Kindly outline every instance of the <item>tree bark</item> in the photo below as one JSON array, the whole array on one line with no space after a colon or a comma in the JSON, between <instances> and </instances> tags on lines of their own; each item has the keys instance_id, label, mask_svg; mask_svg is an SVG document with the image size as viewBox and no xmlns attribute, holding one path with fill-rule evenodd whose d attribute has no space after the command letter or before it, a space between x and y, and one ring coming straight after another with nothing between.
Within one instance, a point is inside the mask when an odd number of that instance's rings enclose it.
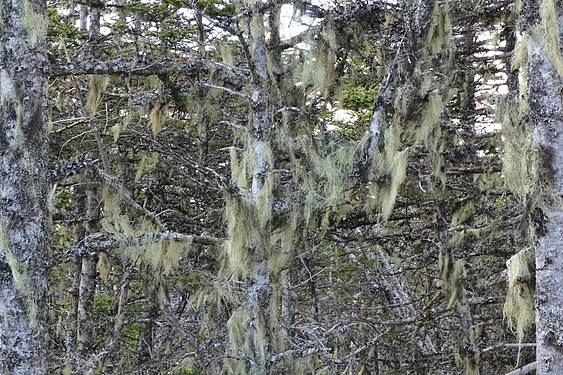
<instances>
[{"instance_id":1,"label":"tree bark","mask_svg":"<svg viewBox=\"0 0 563 375\"><path fill-rule=\"evenodd\" d=\"M536 224L538 239L536 251L536 340L537 374L563 374L563 290L561 286L563 278L563 258L560 253L563 248L563 209L561 205L561 197L563 193L563 121L563 80L548 52L545 42L546 30L532 29L529 36L528 57L528 98L533 139L537 153L536 170L542 186L547 186L551 193L545 200L544 221ZM561 5L555 5L556 12L555 16L558 21L558 29L547 32L560 34L563 30L563 15Z\"/></svg>"},{"instance_id":2,"label":"tree bark","mask_svg":"<svg viewBox=\"0 0 563 375\"><path fill-rule=\"evenodd\" d=\"M45 71L47 66L46 43L47 10L46 2L39 0L3 0L0 15L0 317L0 373L11 374L47 374L47 350L46 331L48 279L50 266L48 193L47 124L45 113L47 93L47 82Z\"/></svg>"}]
</instances>

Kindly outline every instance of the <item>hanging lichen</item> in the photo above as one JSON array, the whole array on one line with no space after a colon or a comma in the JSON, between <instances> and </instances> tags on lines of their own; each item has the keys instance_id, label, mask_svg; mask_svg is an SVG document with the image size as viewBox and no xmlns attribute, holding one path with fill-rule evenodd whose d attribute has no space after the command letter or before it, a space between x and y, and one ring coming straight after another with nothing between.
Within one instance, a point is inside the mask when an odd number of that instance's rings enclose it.
<instances>
[{"instance_id":1,"label":"hanging lichen","mask_svg":"<svg viewBox=\"0 0 563 375\"><path fill-rule=\"evenodd\" d=\"M304 62L305 65L295 71L300 75L301 84L312 91L318 91L322 94L327 94L333 87L336 82L335 68L336 54L337 50L335 28L333 23L327 19L323 24L323 28L312 46L307 50L308 56Z\"/></svg>"},{"instance_id":2,"label":"hanging lichen","mask_svg":"<svg viewBox=\"0 0 563 375\"><path fill-rule=\"evenodd\" d=\"M250 345L248 332L247 329L250 319L243 308L239 308L232 314L227 323L227 328L229 335L230 342L232 347L237 349L240 352L233 353L236 359L242 352L246 353L250 351ZM244 361L234 359L230 359L226 361L223 369L225 373L236 374L242 374L248 372Z\"/></svg>"},{"instance_id":3,"label":"hanging lichen","mask_svg":"<svg viewBox=\"0 0 563 375\"><path fill-rule=\"evenodd\" d=\"M451 225L454 227L464 223L470 218L472 217L475 212L475 205L473 201L469 201L469 202L455 211L452 217Z\"/></svg>"},{"instance_id":4,"label":"hanging lichen","mask_svg":"<svg viewBox=\"0 0 563 375\"><path fill-rule=\"evenodd\" d=\"M507 321L508 327L516 336L519 342L523 342L525 331L534 324L535 317L534 312L535 278L535 251L531 248L525 248L514 255L506 262L508 281L508 286L507 295L503 310L504 316Z\"/></svg>"},{"instance_id":5,"label":"hanging lichen","mask_svg":"<svg viewBox=\"0 0 563 375\"><path fill-rule=\"evenodd\" d=\"M368 185L368 191L367 208L371 211L379 211L381 219L385 221L390 215L400 188L406 177L406 171L408 156L408 149L401 150L402 145L401 138L401 128L398 124L394 124L386 130L384 137L384 148L382 152L378 151L374 153L370 175L371 182Z\"/></svg>"},{"instance_id":6,"label":"hanging lichen","mask_svg":"<svg viewBox=\"0 0 563 375\"><path fill-rule=\"evenodd\" d=\"M463 289L463 281L465 277L465 262L462 260L455 260L452 252L452 248L443 249L440 246L438 261L438 269L443 289L446 293L448 298L448 308L452 307L459 301L459 297Z\"/></svg>"},{"instance_id":7,"label":"hanging lichen","mask_svg":"<svg viewBox=\"0 0 563 375\"><path fill-rule=\"evenodd\" d=\"M48 20L35 10L33 6L33 1L29 0L23 0L22 3L22 23L27 33L30 45L33 49L37 44L38 40L40 40L46 36L47 26ZM0 20L4 20L1 16Z\"/></svg>"},{"instance_id":8,"label":"hanging lichen","mask_svg":"<svg viewBox=\"0 0 563 375\"><path fill-rule=\"evenodd\" d=\"M125 262L129 262L137 266L152 270L157 275L166 275L176 268L178 262L189 250L193 239L189 236L182 239L169 239L164 235L160 234L163 229L149 219L142 217L133 219L122 209L126 204L120 193L106 186L102 189L103 215L101 222L103 230L112 234L113 238L119 243L119 255ZM104 264L97 264L106 273Z\"/></svg>"},{"instance_id":9,"label":"hanging lichen","mask_svg":"<svg viewBox=\"0 0 563 375\"><path fill-rule=\"evenodd\" d=\"M452 36L452 27L449 12L449 0L442 3L435 0L433 14L433 19L426 37L426 43L430 48L431 54L435 54L441 51L449 42Z\"/></svg>"},{"instance_id":10,"label":"hanging lichen","mask_svg":"<svg viewBox=\"0 0 563 375\"><path fill-rule=\"evenodd\" d=\"M226 42L221 45L220 49L221 57L223 62L229 65L234 66L235 64L233 56L233 49L229 46L228 42Z\"/></svg>"},{"instance_id":11,"label":"hanging lichen","mask_svg":"<svg viewBox=\"0 0 563 375\"><path fill-rule=\"evenodd\" d=\"M558 13L553 0L542 0L539 11L540 17L540 25L533 31L536 37L541 43L546 50L549 57L553 63L560 77L563 77L563 57L561 53L560 32L558 17Z\"/></svg>"},{"instance_id":12,"label":"hanging lichen","mask_svg":"<svg viewBox=\"0 0 563 375\"><path fill-rule=\"evenodd\" d=\"M227 225L228 238L224 246L226 258L221 272L237 279L239 277L245 277L248 271L249 255L249 247L256 231L256 220L255 211L251 202L246 198L230 196L232 197L227 197L225 209L225 218Z\"/></svg>"},{"instance_id":13,"label":"hanging lichen","mask_svg":"<svg viewBox=\"0 0 563 375\"><path fill-rule=\"evenodd\" d=\"M137 169L134 181L138 183L141 179L144 173L149 172L155 169L158 163L159 155L157 152L142 152L140 161L137 165Z\"/></svg>"},{"instance_id":14,"label":"hanging lichen","mask_svg":"<svg viewBox=\"0 0 563 375\"><path fill-rule=\"evenodd\" d=\"M159 134L162 128L162 124L164 117L164 106L160 103L156 103L151 109L149 113L149 120L151 125L151 129L154 136L155 135Z\"/></svg>"},{"instance_id":15,"label":"hanging lichen","mask_svg":"<svg viewBox=\"0 0 563 375\"><path fill-rule=\"evenodd\" d=\"M497 103L496 110L496 116L502 127L503 147L502 154L503 172L503 177L505 185L520 198L523 199L533 190L534 180L531 175L531 165L532 155L529 123L526 120L525 114L522 113L520 104L510 98Z\"/></svg>"},{"instance_id":16,"label":"hanging lichen","mask_svg":"<svg viewBox=\"0 0 563 375\"><path fill-rule=\"evenodd\" d=\"M14 286L18 295L22 300L26 311L29 323L31 327L36 327L38 310L36 296L34 296L34 289L30 283L30 271L28 262L18 260L13 252L13 246L4 220L0 215L0 248L3 250L3 254L12 274Z\"/></svg>"},{"instance_id":17,"label":"hanging lichen","mask_svg":"<svg viewBox=\"0 0 563 375\"><path fill-rule=\"evenodd\" d=\"M100 101L102 93L104 92L109 82L109 76L105 75L91 75L89 83L89 90L87 95L86 108L87 113L91 116L95 116L97 107Z\"/></svg>"},{"instance_id":18,"label":"hanging lichen","mask_svg":"<svg viewBox=\"0 0 563 375\"><path fill-rule=\"evenodd\" d=\"M417 124L415 135L415 142L418 144L423 144L427 147L434 147L434 151L441 135L441 128L440 124L441 114L444 108L444 104L441 95L437 94L432 94L428 97L428 101L422 113L421 119Z\"/></svg>"}]
</instances>

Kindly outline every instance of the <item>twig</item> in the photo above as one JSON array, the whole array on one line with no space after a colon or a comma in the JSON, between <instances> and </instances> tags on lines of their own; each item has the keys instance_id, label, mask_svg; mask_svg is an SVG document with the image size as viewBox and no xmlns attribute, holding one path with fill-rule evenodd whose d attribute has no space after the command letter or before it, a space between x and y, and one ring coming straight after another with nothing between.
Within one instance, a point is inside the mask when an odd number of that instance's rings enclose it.
<instances>
[{"instance_id":1,"label":"twig","mask_svg":"<svg viewBox=\"0 0 563 375\"><path fill-rule=\"evenodd\" d=\"M515 370L505 374L506 375L522 375L527 374L531 372L536 370L537 366L537 361L535 361Z\"/></svg>"}]
</instances>

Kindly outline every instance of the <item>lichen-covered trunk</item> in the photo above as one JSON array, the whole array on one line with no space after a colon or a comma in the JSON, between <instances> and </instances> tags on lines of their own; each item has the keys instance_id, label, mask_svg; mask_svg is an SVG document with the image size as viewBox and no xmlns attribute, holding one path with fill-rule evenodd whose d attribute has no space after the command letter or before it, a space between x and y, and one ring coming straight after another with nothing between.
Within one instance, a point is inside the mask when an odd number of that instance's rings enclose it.
<instances>
[{"instance_id":1,"label":"lichen-covered trunk","mask_svg":"<svg viewBox=\"0 0 563 375\"><path fill-rule=\"evenodd\" d=\"M78 269L80 279L78 285L78 294L76 324L76 352L79 358L85 359L90 353L92 347L93 319L92 321L94 296L96 288L97 266L98 255L94 254L89 254L81 257L81 263ZM76 232L76 239L77 243L84 240L87 236L96 233L100 230L100 214L99 209L100 205L98 184L94 180L93 174L88 170L82 174L81 183L77 188L77 205L76 209L78 217L82 218L82 222Z\"/></svg>"},{"instance_id":2,"label":"lichen-covered trunk","mask_svg":"<svg viewBox=\"0 0 563 375\"><path fill-rule=\"evenodd\" d=\"M549 186L550 196L546 201L547 208L545 222L538 232L539 237L536 252L536 338L537 374L563 374L563 247L563 207L560 202L563 191L563 88L561 49L559 36L563 29L563 12L560 4L544 0L542 6L551 5L551 10L540 11L540 26L530 32L528 62L528 99L534 140L538 153L537 170L542 184ZM549 42L552 38L559 42L555 45Z\"/></svg>"},{"instance_id":3,"label":"lichen-covered trunk","mask_svg":"<svg viewBox=\"0 0 563 375\"><path fill-rule=\"evenodd\" d=\"M274 228L272 214L274 161L272 155L272 131L274 127L274 115L280 107L276 94L277 86L272 73L278 58L273 52L277 38L277 27L273 26L279 17L279 6L269 10L270 27L264 25L265 13L258 4L243 36L246 47L246 56L252 72L250 87L249 131L245 136L246 150L252 159L252 168L245 172L244 182L249 177L250 186L240 186L242 194L231 199L234 204L230 204L226 211L232 211L229 220L230 233L229 268L236 274L241 286L239 301L234 301L237 306L232 313L228 324L233 361L227 361L225 372L239 374L270 374L279 363L271 359L274 355L284 350L285 330L281 321L288 308L287 304L282 308L284 267L291 244L289 240L282 251L272 240ZM266 40L266 33L270 31L270 40Z\"/></svg>"},{"instance_id":4,"label":"lichen-covered trunk","mask_svg":"<svg viewBox=\"0 0 563 375\"><path fill-rule=\"evenodd\" d=\"M47 92L45 69L47 65L46 46L46 34L47 12L46 2L38 0L1 0L0 15L0 374L47 374L47 345L46 334L47 286L49 271L48 199L47 126L45 115Z\"/></svg>"}]
</instances>

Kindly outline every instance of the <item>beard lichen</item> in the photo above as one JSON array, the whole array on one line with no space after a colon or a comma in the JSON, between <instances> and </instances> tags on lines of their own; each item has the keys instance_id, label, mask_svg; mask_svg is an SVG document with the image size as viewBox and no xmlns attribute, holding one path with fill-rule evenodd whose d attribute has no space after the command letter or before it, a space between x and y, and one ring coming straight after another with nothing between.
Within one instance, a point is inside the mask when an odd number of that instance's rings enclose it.
<instances>
[{"instance_id":1,"label":"beard lichen","mask_svg":"<svg viewBox=\"0 0 563 375\"><path fill-rule=\"evenodd\" d=\"M151 130L153 134L154 135L155 135L159 134L162 128L162 124L164 116L164 111L165 109L163 104L161 103L156 103L151 109L149 113L149 119L151 126Z\"/></svg>"},{"instance_id":2,"label":"beard lichen","mask_svg":"<svg viewBox=\"0 0 563 375\"><path fill-rule=\"evenodd\" d=\"M506 263L507 268L508 284L507 295L503 310L503 313L508 325L509 330L515 334L519 342L522 344L526 330L534 325L535 318L534 307L535 283L535 251L531 248L526 248L513 255Z\"/></svg>"},{"instance_id":3,"label":"beard lichen","mask_svg":"<svg viewBox=\"0 0 563 375\"><path fill-rule=\"evenodd\" d=\"M27 33L30 42L30 46L33 48L38 44L36 43L46 36L47 26L47 19L41 14L35 10L33 5L33 1L29 0L24 0L22 3L22 23ZM0 20L2 20L1 16Z\"/></svg>"},{"instance_id":4,"label":"beard lichen","mask_svg":"<svg viewBox=\"0 0 563 375\"><path fill-rule=\"evenodd\" d=\"M34 294L34 290L30 284L30 279L29 266L27 262L18 260L13 251L13 245L6 227L4 219L0 216L0 250L3 250L4 256L12 273L13 281L16 290L16 294L21 298L28 317L29 324L31 328L35 328L37 325L37 320L38 308L35 295Z\"/></svg>"},{"instance_id":5,"label":"beard lichen","mask_svg":"<svg viewBox=\"0 0 563 375\"><path fill-rule=\"evenodd\" d=\"M560 33L561 32L558 20L558 13L553 0L542 0L539 11L540 17L540 25L532 31L537 39L538 39L545 49L549 57L553 63L560 77L563 77L563 57L561 52Z\"/></svg>"},{"instance_id":6,"label":"beard lichen","mask_svg":"<svg viewBox=\"0 0 563 375\"><path fill-rule=\"evenodd\" d=\"M465 262L460 259L454 261L453 253L451 248L443 249L441 246L439 250L438 269L443 289L446 293L448 301L448 308L452 307L458 303L460 295L463 290L463 281L465 278Z\"/></svg>"},{"instance_id":7,"label":"beard lichen","mask_svg":"<svg viewBox=\"0 0 563 375\"><path fill-rule=\"evenodd\" d=\"M502 154L503 173L504 183L516 196L523 199L533 190L534 180L531 174L532 149L529 124L526 120L526 114L522 112L521 105L513 99L508 99L497 102L496 116L502 126L503 147Z\"/></svg>"},{"instance_id":8,"label":"beard lichen","mask_svg":"<svg viewBox=\"0 0 563 375\"><path fill-rule=\"evenodd\" d=\"M137 169L134 181L138 183L141 179L144 173L149 172L155 169L158 162L159 156L158 152L142 152L140 161L137 165Z\"/></svg>"},{"instance_id":9,"label":"beard lichen","mask_svg":"<svg viewBox=\"0 0 563 375\"><path fill-rule=\"evenodd\" d=\"M188 252L192 243L192 237L190 236L183 240L169 239L162 236L150 234L162 232L162 228L150 220L143 217L133 220L121 209L125 205L124 200L118 192L114 191L108 187L104 187L102 191L103 211L104 215L101 221L102 228L109 233L120 243L119 250L119 256L126 262L131 262L136 266L152 270L155 275L166 275L174 270L182 256ZM97 265L104 267L103 263Z\"/></svg>"},{"instance_id":10,"label":"beard lichen","mask_svg":"<svg viewBox=\"0 0 563 375\"><path fill-rule=\"evenodd\" d=\"M87 113L91 116L95 116L97 107L100 101L102 93L104 92L110 80L108 75L91 75L89 82L89 90L87 96L86 107Z\"/></svg>"},{"instance_id":11,"label":"beard lichen","mask_svg":"<svg viewBox=\"0 0 563 375\"><path fill-rule=\"evenodd\" d=\"M452 36L452 27L449 12L449 1L445 1L441 5L439 1L435 1L433 12L434 16L426 38L426 43L430 48L430 53L435 54L441 51L443 47L448 44Z\"/></svg>"},{"instance_id":12,"label":"beard lichen","mask_svg":"<svg viewBox=\"0 0 563 375\"><path fill-rule=\"evenodd\" d=\"M368 183L368 198L366 201L368 211L378 211L381 220L386 221L390 215L400 188L406 177L406 171L408 156L408 149L400 150L402 145L401 138L401 129L399 124L394 124L386 130L384 137L384 146L382 151L374 152L369 179L373 182Z\"/></svg>"}]
</instances>

